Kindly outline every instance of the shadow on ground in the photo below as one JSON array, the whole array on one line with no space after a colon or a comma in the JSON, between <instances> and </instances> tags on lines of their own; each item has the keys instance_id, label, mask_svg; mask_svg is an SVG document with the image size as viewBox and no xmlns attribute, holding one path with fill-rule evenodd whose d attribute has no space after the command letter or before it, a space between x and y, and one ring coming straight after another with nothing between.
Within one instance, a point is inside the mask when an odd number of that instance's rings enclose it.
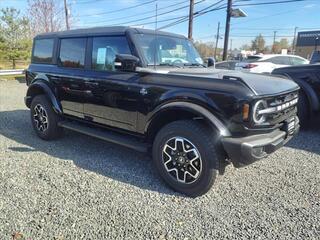
<instances>
[{"instance_id":1,"label":"shadow on ground","mask_svg":"<svg viewBox=\"0 0 320 240\"><path fill-rule=\"evenodd\" d=\"M76 166L125 183L133 185L140 188L159 192L171 195L180 195L167 187L159 178L152 167L150 156L136 152L132 150L80 134L74 132L66 131L62 138L54 141L45 141L38 138L33 130L29 120L29 110L17 110L13 111L6 111L0 112L0 134L16 142L25 146L10 146L7 150L19 153L42 152L59 159L66 160L72 160Z\"/></svg>"},{"instance_id":2,"label":"shadow on ground","mask_svg":"<svg viewBox=\"0 0 320 240\"><path fill-rule=\"evenodd\" d=\"M286 146L289 147L306 151L314 153L320 155L320 128L318 123L320 119L319 115L312 118L312 120L305 127L301 128L299 134L295 137L289 142L288 142Z\"/></svg>"}]
</instances>

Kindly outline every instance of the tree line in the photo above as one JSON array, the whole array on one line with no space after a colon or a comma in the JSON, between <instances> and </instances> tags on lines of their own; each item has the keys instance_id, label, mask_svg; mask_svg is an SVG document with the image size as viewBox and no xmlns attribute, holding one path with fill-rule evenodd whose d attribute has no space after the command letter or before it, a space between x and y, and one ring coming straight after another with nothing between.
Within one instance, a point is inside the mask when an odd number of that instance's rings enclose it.
<instances>
[{"instance_id":1,"label":"tree line","mask_svg":"<svg viewBox=\"0 0 320 240\"><path fill-rule=\"evenodd\" d=\"M3 61L11 62L12 68L16 68L16 60L23 60L28 61L30 58L32 46L32 40L34 36L40 33L60 31L65 29L63 23L65 19L64 10L61 0L28 0L28 6L25 14L23 14L18 10L14 8L4 8L0 10L0 61L5 62Z\"/></svg>"},{"instance_id":2,"label":"tree line","mask_svg":"<svg viewBox=\"0 0 320 240\"><path fill-rule=\"evenodd\" d=\"M14 8L5 8L0 10L0 61L6 61L11 63L12 68L16 68L16 61L19 60L29 61L32 47L32 40L35 35L42 33L65 30L64 20L65 20L63 1L57 0L28 0L28 6L25 14ZM284 38L279 41L277 41L271 46L266 46L265 39L260 33L256 38L252 40L250 44L243 45L239 50L250 50L255 51L258 53L281 53L281 49L290 49L290 45L287 39ZM199 41L194 41L195 46L203 58L214 56L216 52L217 60L220 60L222 49L218 47L216 50L213 42L204 43Z\"/></svg>"}]
</instances>

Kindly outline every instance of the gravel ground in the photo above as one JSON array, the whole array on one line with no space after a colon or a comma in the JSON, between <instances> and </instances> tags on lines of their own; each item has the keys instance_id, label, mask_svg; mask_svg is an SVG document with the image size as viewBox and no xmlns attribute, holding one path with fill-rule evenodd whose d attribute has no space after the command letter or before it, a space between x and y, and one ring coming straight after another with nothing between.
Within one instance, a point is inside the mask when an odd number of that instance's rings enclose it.
<instances>
[{"instance_id":1,"label":"gravel ground","mask_svg":"<svg viewBox=\"0 0 320 240\"><path fill-rule=\"evenodd\" d=\"M29 112L24 105L23 98L27 89L24 83L13 81L0 81L0 239L161 239L320 239L320 130L315 127L308 131L302 132L285 147L264 160L242 169L235 169L229 165L224 176L219 177L214 187L204 196L194 199L185 197L167 188L154 172L149 157L132 151L72 132L66 132L65 137L59 140L50 142L43 141L36 137L30 125Z\"/></svg>"}]
</instances>

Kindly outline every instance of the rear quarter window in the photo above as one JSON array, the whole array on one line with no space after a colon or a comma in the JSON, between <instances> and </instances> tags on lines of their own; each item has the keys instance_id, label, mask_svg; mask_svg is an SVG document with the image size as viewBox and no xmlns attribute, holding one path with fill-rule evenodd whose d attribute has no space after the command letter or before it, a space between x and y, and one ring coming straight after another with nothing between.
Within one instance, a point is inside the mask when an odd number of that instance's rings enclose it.
<instances>
[{"instance_id":1,"label":"rear quarter window","mask_svg":"<svg viewBox=\"0 0 320 240\"><path fill-rule=\"evenodd\" d=\"M36 39L34 42L34 47L33 51L32 62L37 63L41 63L48 64L52 63L53 55L54 39Z\"/></svg>"}]
</instances>

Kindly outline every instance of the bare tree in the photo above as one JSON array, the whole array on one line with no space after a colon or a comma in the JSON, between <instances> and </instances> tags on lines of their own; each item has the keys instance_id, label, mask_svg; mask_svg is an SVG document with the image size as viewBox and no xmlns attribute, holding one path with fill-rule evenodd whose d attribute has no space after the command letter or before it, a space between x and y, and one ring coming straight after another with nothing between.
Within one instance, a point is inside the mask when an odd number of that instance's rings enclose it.
<instances>
[{"instance_id":1,"label":"bare tree","mask_svg":"<svg viewBox=\"0 0 320 240\"><path fill-rule=\"evenodd\" d=\"M65 17L64 12L63 1L57 0L28 0L28 9L29 19L31 27L32 33L35 35L39 33L60 31L65 29L64 22Z\"/></svg>"}]
</instances>

